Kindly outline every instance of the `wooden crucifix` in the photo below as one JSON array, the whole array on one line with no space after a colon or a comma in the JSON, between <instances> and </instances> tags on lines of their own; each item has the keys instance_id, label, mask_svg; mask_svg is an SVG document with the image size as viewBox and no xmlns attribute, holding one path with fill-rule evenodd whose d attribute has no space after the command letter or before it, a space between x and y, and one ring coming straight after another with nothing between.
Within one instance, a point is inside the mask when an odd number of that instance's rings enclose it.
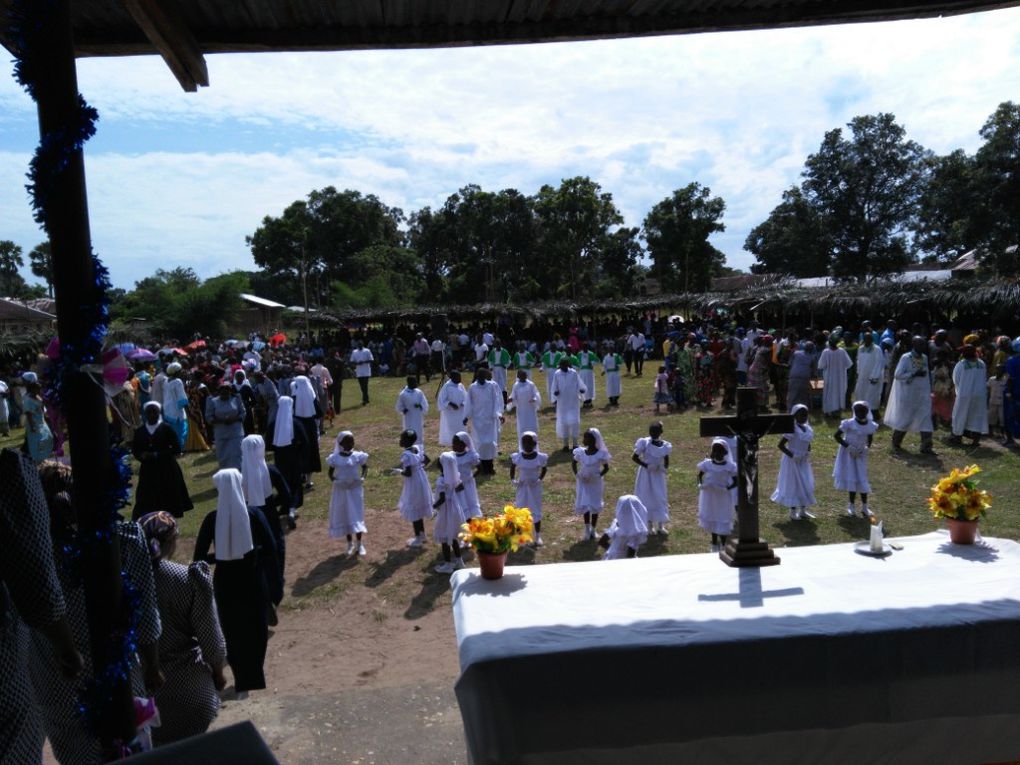
<instances>
[{"instance_id":1,"label":"wooden crucifix","mask_svg":"<svg viewBox=\"0 0 1020 765\"><path fill-rule=\"evenodd\" d=\"M737 486L739 531L737 540L730 539L719 557L728 565L736 567L778 565L780 561L768 544L759 538L758 485L758 470L757 455L759 437L771 433L788 433L793 431L794 419L790 414L759 415L757 409L757 388L742 387L737 390L737 409L735 416L707 417L700 420L700 436L705 437L736 437L738 478Z\"/></svg>"}]
</instances>

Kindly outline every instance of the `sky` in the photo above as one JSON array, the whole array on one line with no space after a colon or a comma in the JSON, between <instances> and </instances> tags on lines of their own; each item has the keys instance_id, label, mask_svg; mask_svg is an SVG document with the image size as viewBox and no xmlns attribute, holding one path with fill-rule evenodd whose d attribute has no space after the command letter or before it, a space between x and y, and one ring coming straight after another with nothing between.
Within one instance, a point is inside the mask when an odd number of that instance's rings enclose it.
<instances>
[{"instance_id":1,"label":"sky","mask_svg":"<svg viewBox=\"0 0 1020 765\"><path fill-rule=\"evenodd\" d=\"M574 175L588 175L612 195L628 226L639 226L651 206L695 180L726 200L725 231L712 237L731 267L745 269L755 261L742 247L747 235L780 201L783 190L798 182L806 157L818 148L826 131L846 125L856 115L892 112L911 138L937 153L978 148L980 128L1001 101L1020 99L1020 8L939 19L762 31L500 47L323 53L224 54L207 56L211 87L185 94L159 56L78 60L79 89L100 114L97 135L85 146L92 241L118 287L129 288L159 268L192 267L203 279L230 270L255 268L245 241L266 215L279 215L288 204L325 185L359 190L407 212L436 205L470 182L492 191L514 187L527 195ZM0 236L29 249L46 238L31 218L23 177L38 138L35 106L14 80L9 66L0 90Z\"/></svg>"}]
</instances>

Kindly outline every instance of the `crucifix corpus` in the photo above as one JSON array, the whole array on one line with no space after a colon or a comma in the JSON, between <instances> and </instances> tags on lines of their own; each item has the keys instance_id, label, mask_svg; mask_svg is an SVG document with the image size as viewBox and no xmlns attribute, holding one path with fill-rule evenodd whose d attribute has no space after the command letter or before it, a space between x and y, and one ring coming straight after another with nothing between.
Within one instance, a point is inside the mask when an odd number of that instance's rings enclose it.
<instances>
[{"instance_id":1,"label":"crucifix corpus","mask_svg":"<svg viewBox=\"0 0 1020 765\"><path fill-rule=\"evenodd\" d=\"M758 472L757 455L759 437L771 433L791 433L795 423L790 414L758 415L756 388L742 387L737 390L737 410L734 416L708 417L700 419L700 436L705 437L736 437L737 445L736 463L738 470L738 537L736 542L731 538L719 556L727 565L738 567L756 567L779 564L780 560L766 542L759 538L758 490Z\"/></svg>"}]
</instances>

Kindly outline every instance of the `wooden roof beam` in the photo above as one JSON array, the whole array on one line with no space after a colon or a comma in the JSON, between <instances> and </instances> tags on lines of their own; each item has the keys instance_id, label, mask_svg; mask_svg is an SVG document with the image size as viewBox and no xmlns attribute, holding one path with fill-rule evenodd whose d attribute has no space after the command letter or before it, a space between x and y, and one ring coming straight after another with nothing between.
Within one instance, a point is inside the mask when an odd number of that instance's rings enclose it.
<instances>
[{"instance_id":1,"label":"wooden roof beam","mask_svg":"<svg viewBox=\"0 0 1020 765\"><path fill-rule=\"evenodd\" d=\"M200 85L206 88L209 84L207 66L199 43L174 10L173 4L156 0L123 0L124 5L138 26L162 56L172 72L185 91L194 93Z\"/></svg>"}]
</instances>

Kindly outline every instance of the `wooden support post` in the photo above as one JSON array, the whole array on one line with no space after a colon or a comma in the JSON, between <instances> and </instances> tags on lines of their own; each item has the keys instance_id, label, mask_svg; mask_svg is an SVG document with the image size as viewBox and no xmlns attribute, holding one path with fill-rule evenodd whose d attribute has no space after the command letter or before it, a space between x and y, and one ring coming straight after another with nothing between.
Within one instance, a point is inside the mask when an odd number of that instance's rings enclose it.
<instances>
[{"instance_id":1,"label":"wooden support post","mask_svg":"<svg viewBox=\"0 0 1020 765\"><path fill-rule=\"evenodd\" d=\"M207 67L200 45L177 13L175 4L157 0L123 0L124 4L136 23L160 54L185 91L196 92L199 86L207 87L209 83Z\"/></svg>"},{"instance_id":2,"label":"wooden support post","mask_svg":"<svg viewBox=\"0 0 1020 765\"><path fill-rule=\"evenodd\" d=\"M85 334L92 328L84 326L78 308L91 297L94 283L83 154L77 151L49 189L47 232L50 241L59 338L81 346ZM82 538L89 538L104 529L108 520L104 507L104 495L112 478L109 451L109 431L104 390L85 373L78 371L69 376L63 388L74 480L73 503ZM40 134L77 122L78 92L69 0L55 0L46 28L46 57L39 65L36 91ZM105 667L117 649L111 642L111 631L123 621L120 551L116 535L110 540L84 546L82 565L93 668ZM99 735L106 749L114 739L131 741L135 735L131 689L126 681L115 686L113 698L101 717Z\"/></svg>"}]
</instances>

